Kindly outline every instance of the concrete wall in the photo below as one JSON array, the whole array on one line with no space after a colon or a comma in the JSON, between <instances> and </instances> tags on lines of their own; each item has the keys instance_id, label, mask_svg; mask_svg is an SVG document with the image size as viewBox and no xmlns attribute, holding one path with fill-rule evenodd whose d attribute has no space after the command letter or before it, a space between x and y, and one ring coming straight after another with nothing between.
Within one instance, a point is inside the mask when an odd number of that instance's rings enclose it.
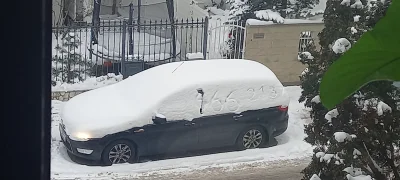
<instances>
[{"instance_id":1,"label":"concrete wall","mask_svg":"<svg viewBox=\"0 0 400 180\"><path fill-rule=\"evenodd\" d=\"M298 85L300 80L299 77L301 73L306 67L298 60L298 49L300 37L300 33L306 31L311 31L315 42L318 46L318 33L323 29L324 25L321 23L305 23L303 24L286 24L264 25L247 25L246 29L247 31L245 53L245 59L254 60L260 62L268 67L276 74L280 81L286 85Z\"/></svg>"}]
</instances>

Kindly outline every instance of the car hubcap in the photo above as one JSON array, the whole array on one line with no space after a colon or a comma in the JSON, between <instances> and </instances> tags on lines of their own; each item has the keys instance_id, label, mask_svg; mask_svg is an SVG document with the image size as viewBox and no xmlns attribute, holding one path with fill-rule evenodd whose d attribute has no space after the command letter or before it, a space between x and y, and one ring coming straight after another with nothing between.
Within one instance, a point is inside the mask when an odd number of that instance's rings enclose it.
<instances>
[{"instance_id":1,"label":"car hubcap","mask_svg":"<svg viewBox=\"0 0 400 180\"><path fill-rule=\"evenodd\" d=\"M117 144L110 150L109 155L109 159L113 164L124 163L128 162L128 161L130 158L132 153L130 148L128 145L124 144Z\"/></svg>"},{"instance_id":2,"label":"car hubcap","mask_svg":"<svg viewBox=\"0 0 400 180\"><path fill-rule=\"evenodd\" d=\"M244 147L248 149L252 148L256 148L261 144L262 140L262 133L258 130L256 130L252 129L254 130L249 130L243 137L243 143Z\"/></svg>"}]
</instances>

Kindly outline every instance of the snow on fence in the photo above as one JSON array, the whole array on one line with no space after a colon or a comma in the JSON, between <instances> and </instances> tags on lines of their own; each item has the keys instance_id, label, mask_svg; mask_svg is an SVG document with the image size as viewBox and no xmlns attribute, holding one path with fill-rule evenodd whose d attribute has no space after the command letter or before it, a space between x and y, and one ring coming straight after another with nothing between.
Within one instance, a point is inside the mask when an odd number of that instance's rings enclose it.
<instances>
[{"instance_id":1,"label":"snow on fence","mask_svg":"<svg viewBox=\"0 0 400 180\"><path fill-rule=\"evenodd\" d=\"M216 22L214 21L209 22L208 18L202 19L185 19L177 20L173 23L167 20L160 20L144 21L140 23L136 23L135 21L129 22L125 19L109 20L102 20L100 25L96 26L89 24L78 24L71 26L61 26L53 27L52 50L52 55L53 59L52 64L52 75L53 84L59 82L72 84L81 82L89 78L103 76L109 73L122 74L126 77L146 69L168 62L189 60L187 54L203 55L203 59L242 58L238 56L231 56L226 54L240 54L233 51L241 51L241 48L231 48L238 43L233 43L232 33L234 29L223 21ZM243 37L238 37L236 41L245 42ZM237 21L236 24L242 24Z\"/></svg>"}]
</instances>

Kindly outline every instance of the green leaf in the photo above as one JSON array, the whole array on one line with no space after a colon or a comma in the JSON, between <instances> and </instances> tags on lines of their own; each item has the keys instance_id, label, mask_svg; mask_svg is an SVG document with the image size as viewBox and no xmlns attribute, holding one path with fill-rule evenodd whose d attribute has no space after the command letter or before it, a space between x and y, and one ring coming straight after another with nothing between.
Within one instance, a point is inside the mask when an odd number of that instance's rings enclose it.
<instances>
[{"instance_id":1,"label":"green leaf","mask_svg":"<svg viewBox=\"0 0 400 180\"><path fill-rule=\"evenodd\" d=\"M376 25L373 30L365 33L352 48L345 53L335 62L328 68L321 81L320 88L320 97L323 104L326 108L331 109L359 89L368 83L373 81L384 80L400 81L400 3L398 0L394 0L388 9L386 14Z\"/></svg>"}]
</instances>

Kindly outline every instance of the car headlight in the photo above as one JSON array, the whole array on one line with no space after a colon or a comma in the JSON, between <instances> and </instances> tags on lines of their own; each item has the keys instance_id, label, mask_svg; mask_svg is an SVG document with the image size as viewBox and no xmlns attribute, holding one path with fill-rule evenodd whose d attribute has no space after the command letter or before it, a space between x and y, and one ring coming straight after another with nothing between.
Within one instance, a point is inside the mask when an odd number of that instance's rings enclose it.
<instances>
[{"instance_id":1,"label":"car headlight","mask_svg":"<svg viewBox=\"0 0 400 180\"><path fill-rule=\"evenodd\" d=\"M88 133L83 132L80 132L76 133L72 136L78 140L80 140L85 141L90 139L88 138L91 138L90 134Z\"/></svg>"}]
</instances>

